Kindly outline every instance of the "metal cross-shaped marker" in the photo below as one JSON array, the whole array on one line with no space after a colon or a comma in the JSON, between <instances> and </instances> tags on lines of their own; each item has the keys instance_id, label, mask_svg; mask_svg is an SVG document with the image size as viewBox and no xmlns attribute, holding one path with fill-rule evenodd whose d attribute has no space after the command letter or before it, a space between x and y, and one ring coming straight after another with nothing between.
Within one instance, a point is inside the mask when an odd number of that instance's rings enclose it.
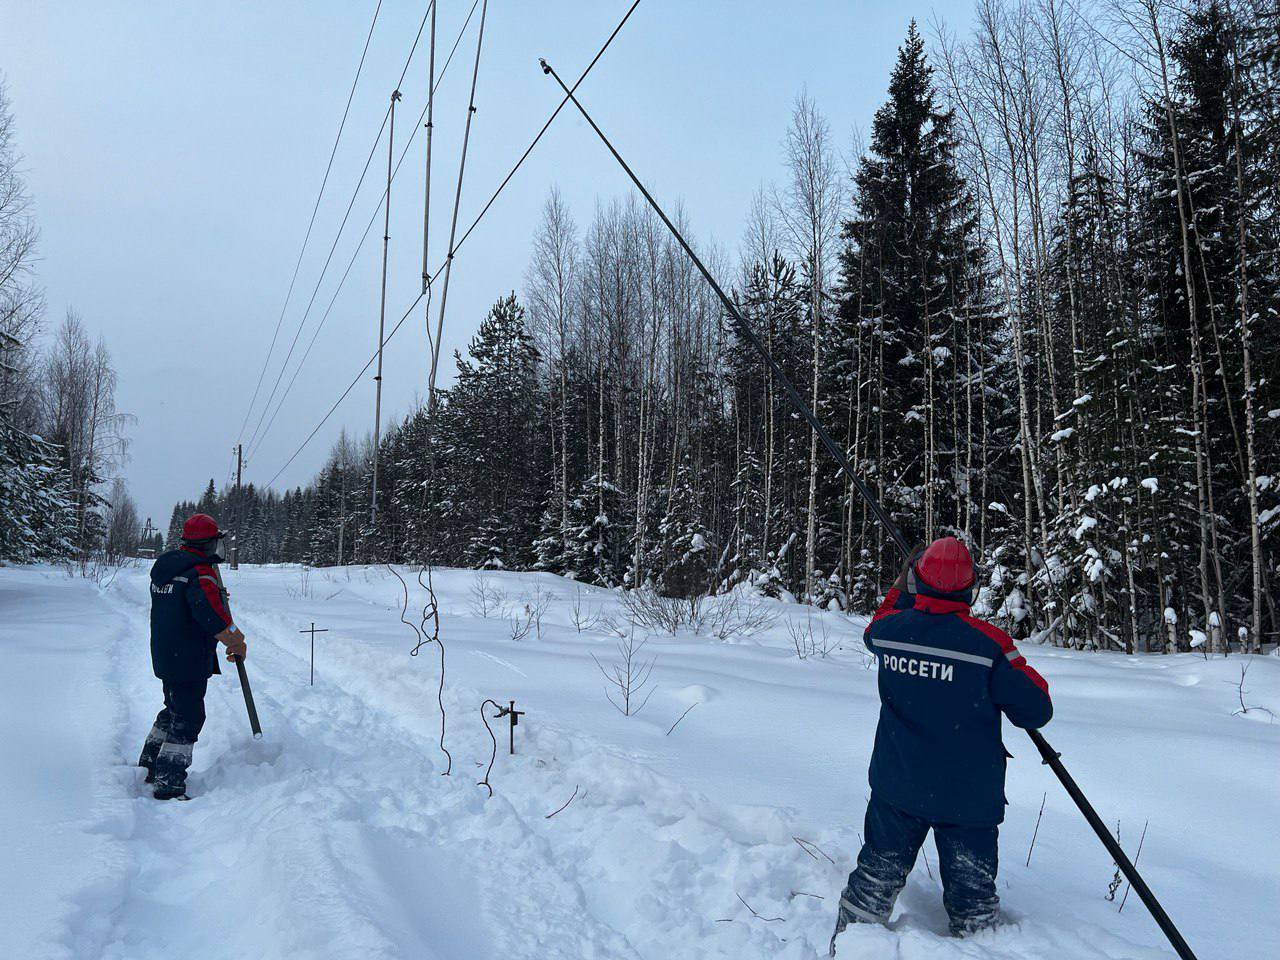
<instances>
[{"instance_id":1,"label":"metal cross-shaped marker","mask_svg":"<svg viewBox=\"0 0 1280 960\"><path fill-rule=\"evenodd\" d=\"M514 700L511 700L506 708L499 707L495 718L500 718L506 716L510 716L509 729L509 751L510 755L514 755L514 728L518 725L519 717L523 716L525 711L515 710Z\"/></svg>"},{"instance_id":2,"label":"metal cross-shaped marker","mask_svg":"<svg viewBox=\"0 0 1280 960\"><path fill-rule=\"evenodd\" d=\"M301 630L298 633L309 633L311 642L310 682L310 685L314 685L315 636L316 633L328 632L328 630L323 628L317 628L314 622L311 622L310 628Z\"/></svg>"}]
</instances>

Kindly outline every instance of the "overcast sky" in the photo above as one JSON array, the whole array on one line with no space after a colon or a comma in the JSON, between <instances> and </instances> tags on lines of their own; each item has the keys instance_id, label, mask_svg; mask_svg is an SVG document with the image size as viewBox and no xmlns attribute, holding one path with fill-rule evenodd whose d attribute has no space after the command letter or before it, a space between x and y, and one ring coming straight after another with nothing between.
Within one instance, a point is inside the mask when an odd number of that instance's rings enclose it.
<instances>
[{"instance_id":1,"label":"overcast sky","mask_svg":"<svg viewBox=\"0 0 1280 960\"><path fill-rule=\"evenodd\" d=\"M143 512L163 526L176 499L194 498L211 477L223 484L278 317L377 0L241 2L117 2L113 0L0 0L0 63L17 119L17 138L42 235L39 275L47 292L49 327L73 307L112 350L120 376L119 407L137 416L125 475ZM581 90L581 98L661 202L683 201L696 236L734 249L753 192L781 175L781 142L795 96L807 88L843 145L870 123L910 17L967 28L969 0L797 2L645 0ZM460 220L468 224L559 99L536 63L545 55L570 84L619 20L630 0L490 0ZM624 176L582 120L566 109L455 261L446 319L445 356L464 346L495 298L521 286L533 231L547 190L557 184L582 225L598 200L625 194ZM245 479L265 484L297 448L376 347L381 218L356 254L358 239L378 207L387 169L384 139L304 325L282 392L354 252L354 266L290 395L247 465ZM364 70L263 390L267 395L312 294L426 7L420 0L384 0ZM437 265L445 247L479 12L437 92L434 149L431 260ZM420 130L393 188L388 325L414 300L420 286L423 140ZM426 342L421 314L409 320L386 350L384 424L404 414L425 391ZM276 484L306 483L342 425L363 433L372 427L374 387L369 373ZM397 113L397 155L425 102L425 41L411 66ZM440 0L438 47L442 62L471 6L470 0ZM242 436L247 441L259 417L261 396Z\"/></svg>"}]
</instances>

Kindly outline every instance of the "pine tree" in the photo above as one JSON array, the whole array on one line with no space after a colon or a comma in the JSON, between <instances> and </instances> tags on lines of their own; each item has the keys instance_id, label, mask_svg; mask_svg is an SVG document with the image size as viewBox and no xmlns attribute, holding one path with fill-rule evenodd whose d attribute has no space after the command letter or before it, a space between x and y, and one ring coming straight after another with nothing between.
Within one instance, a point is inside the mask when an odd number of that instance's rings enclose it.
<instances>
[{"instance_id":1,"label":"pine tree","mask_svg":"<svg viewBox=\"0 0 1280 960\"><path fill-rule=\"evenodd\" d=\"M570 537L564 560L564 571L576 579L602 586L617 586L622 580L624 539L619 536L617 518L622 516L621 490L606 476L596 473L585 479L569 505Z\"/></svg>"},{"instance_id":2,"label":"pine tree","mask_svg":"<svg viewBox=\"0 0 1280 960\"><path fill-rule=\"evenodd\" d=\"M457 561L482 564L500 555L504 564L522 568L532 562L541 494L549 474L549 458L536 441L544 396L536 375L540 356L526 325L524 311L513 294L498 301L481 324L468 349L469 358L457 357L457 381L444 397L438 459L439 481L447 494L452 522L473 532L446 544ZM476 542L476 532L484 527L483 544Z\"/></svg>"},{"instance_id":3,"label":"pine tree","mask_svg":"<svg viewBox=\"0 0 1280 960\"><path fill-rule=\"evenodd\" d=\"M979 370L997 350L999 318L986 300L984 257L978 238L975 204L957 166L954 112L940 108L922 38L913 22L892 74L887 103L875 114L869 154L861 159L855 178L854 215L843 227L847 245L841 256L841 305L833 335L841 362L832 367L824 406L829 422L844 426L843 439L908 539L925 539L968 530L974 513L986 507L972 496L978 474L966 454L973 441L971 399L988 400L978 381ZM892 545L864 522L862 535L878 538L875 554L851 556L849 576L862 600L867 580L883 581L896 562ZM853 505L839 490L827 502Z\"/></svg>"},{"instance_id":4,"label":"pine tree","mask_svg":"<svg viewBox=\"0 0 1280 960\"><path fill-rule=\"evenodd\" d=\"M758 540L763 572L767 573L766 589L774 596L779 591L798 592L803 589L804 561L794 546L793 534L803 522L808 429L797 417L783 390L753 348L734 334L726 337L726 366L738 446L759 451L761 512ZM744 318L752 325L779 366L793 383L805 383L811 375L809 359L802 348L811 338L806 329L808 318L806 295L793 265L775 251L767 261L749 264L740 301Z\"/></svg>"},{"instance_id":5,"label":"pine tree","mask_svg":"<svg viewBox=\"0 0 1280 960\"><path fill-rule=\"evenodd\" d=\"M716 559L710 540L710 533L703 521L699 483L687 454L677 467L672 483L665 494L667 506L658 530L662 559L657 585L660 593L668 597L692 598L704 595L713 586L711 579L715 571Z\"/></svg>"},{"instance_id":6,"label":"pine tree","mask_svg":"<svg viewBox=\"0 0 1280 960\"><path fill-rule=\"evenodd\" d=\"M533 543L535 556L534 569L559 574L565 570L569 532L566 528L561 495L558 482L547 494L544 508L539 519L537 539Z\"/></svg>"},{"instance_id":7,"label":"pine tree","mask_svg":"<svg viewBox=\"0 0 1280 960\"><path fill-rule=\"evenodd\" d=\"M59 449L40 438L19 430L8 421L0 409L0 559L20 562L55 561L70 558L74 552L77 530L75 519L75 499L69 476L62 467Z\"/></svg>"}]
</instances>

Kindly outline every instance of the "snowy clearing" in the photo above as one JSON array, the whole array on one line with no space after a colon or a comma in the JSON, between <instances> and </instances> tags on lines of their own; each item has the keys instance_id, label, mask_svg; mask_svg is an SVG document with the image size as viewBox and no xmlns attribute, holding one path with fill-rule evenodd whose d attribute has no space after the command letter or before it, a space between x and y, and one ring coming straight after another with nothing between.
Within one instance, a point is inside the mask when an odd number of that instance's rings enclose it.
<instances>
[{"instance_id":1,"label":"snowy clearing","mask_svg":"<svg viewBox=\"0 0 1280 960\"><path fill-rule=\"evenodd\" d=\"M547 575L437 571L448 671L445 692L452 777L437 743L439 652L429 645L412 659L413 631L399 622L401 586L384 568L247 568L225 572L237 618L250 639L248 665L266 737L252 741L234 672L210 681L209 720L196 749L189 804L152 801L133 762L160 700L148 657L146 568L132 566L104 588L48 567L0 568L0 714L8 788L1 794L0 955L18 958L329 958L808 958L825 954L837 896L858 849L877 704L875 669L858 642L861 620L769 602L775 622L756 637L724 640L638 631L655 663L653 696L637 716L624 717L607 701L602 671L618 658L607 622L626 624L618 595ZM1026 644L1022 650L1050 683L1058 714L1045 733L1132 855L1149 820L1138 865L1202 959L1280 956L1277 810L1280 659L1080 654ZM964 942L948 938L931 843L900 899L892 929L852 928L840 939L840 958L1083 960L1173 956L1136 896L1106 898L1115 867L1021 732L1006 729L1011 761L1000 892L1009 924ZM509 758L506 720L491 721L498 743L491 800L479 785L492 748L478 711L485 696L526 710ZM523 640L513 640L512 619L527 606L547 609ZM799 659L796 640L825 632L834 649ZM308 624L330 630L316 637L316 686L308 687ZM1025 863L1042 798L1047 796L1029 868ZM411 580L410 620L426 599Z\"/></svg>"}]
</instances>

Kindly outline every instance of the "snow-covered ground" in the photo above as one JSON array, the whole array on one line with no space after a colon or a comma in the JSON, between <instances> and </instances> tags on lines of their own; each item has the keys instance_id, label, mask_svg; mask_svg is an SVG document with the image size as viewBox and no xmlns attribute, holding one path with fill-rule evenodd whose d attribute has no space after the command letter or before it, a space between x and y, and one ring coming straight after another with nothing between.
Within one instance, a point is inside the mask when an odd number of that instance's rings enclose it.
<instances>
[{"instance_id":1,"label":"snow-covered ground","mask_svg":"<svg viewBox=\"0 0 1280 960\"><path fill-rule=\"evenodd\" d=\"M47 568L0 568L0 956L19 958L521 958L812 958L825 952L837 896L858 847L877 704L874 669L858 641L861 621L770 602L775 623L754 638L638 633L655 662L653 696L638 716L624 717L610 705L593 653L606 668L617 658L611 624L627 626L617 595L543 575L436 572L448 669L444 698L453 775L443 778L436 646L408 657L415 635L399 621L401 586L385 569L244 568L226 575L237 620L250 638L249 668L266 737L252 741L234 672L210 682L209 722L196 749L189 803L155 803L132 765L160 698L148 664L146 568L127 568L106 587ZM1280 720L1280 659L1133 658L1023 647L1051 685L1058 714L1046 733L1132 855L1146 825L1139 866L1202 959L1280 957L1280 830ZM852 927L841 939L840 958L1084 960L1173 956L1136 896L1106 898L1115 867L1022 733L1010 729L1009 815L1003 830L1001 892L1008 925L965 941L948 939L931 844L899 902L892 929ZM480 781L492 749L479 712L485 697L527 710L507 757L505 720L491 721L499 744L490 799ZM827 656L796 657L792 635L811 628L840 645ZM515 640L506 611L546 603L540 627ZM329 629L317 637L316 686L308 686L308 624ZM1256 709L1240 715L1237 685L1246 664L1245 702ZM1030 866L1024 862L1046 797ZM411 612L425 599L412 580Z\"/></svg>"}]
</instances>

